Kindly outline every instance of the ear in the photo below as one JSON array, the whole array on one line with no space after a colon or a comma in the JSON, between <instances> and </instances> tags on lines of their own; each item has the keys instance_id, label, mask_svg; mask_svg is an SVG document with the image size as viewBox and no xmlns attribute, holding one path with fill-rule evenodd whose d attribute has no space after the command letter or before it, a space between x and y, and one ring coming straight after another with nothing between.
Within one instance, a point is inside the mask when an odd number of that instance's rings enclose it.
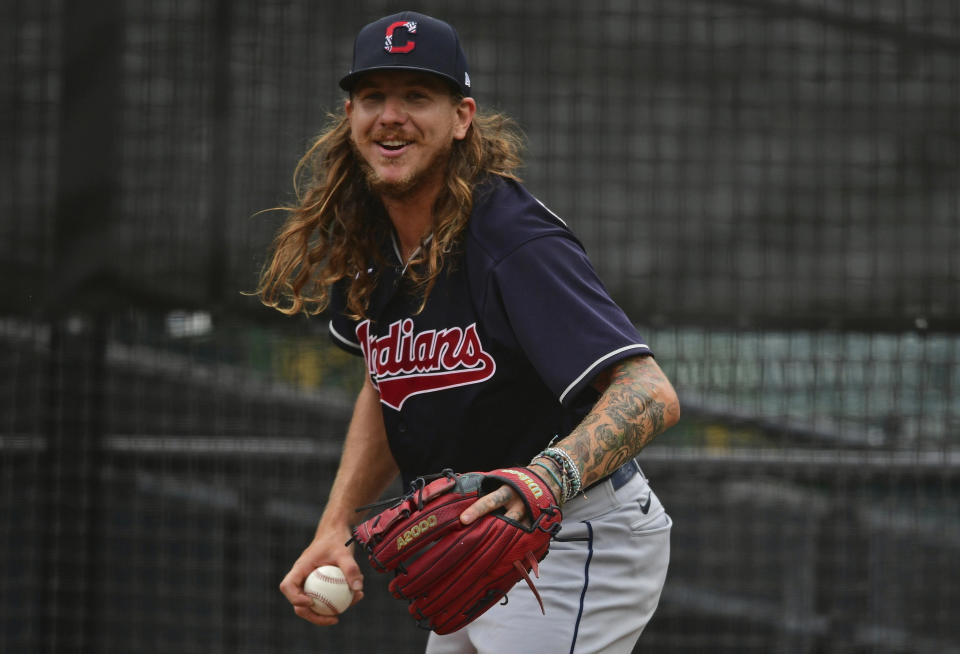
<instances>
[{"instance_id":1,"label":"ear","mask_svg":"<svg viewBox=\"0 0 960 654\"><path fill-rule=\"evenodd\" d=\"M346 99L344 103L344 107L345 113L348 118L351 116L352 110L352 104L350 99Z\"/></svg>"},{"instance_id":2,"label":"ear","mask_svg":"<svg viewBox=\"0 0 960 654\"><path fill-rule=\"evenodd\" d=\"M476 111L476 103L473 98L466 97L461 99L455 110L456 114L454 130L454 140L460 140L464 139L475 115Z\"/></svg>"}]
</instances>

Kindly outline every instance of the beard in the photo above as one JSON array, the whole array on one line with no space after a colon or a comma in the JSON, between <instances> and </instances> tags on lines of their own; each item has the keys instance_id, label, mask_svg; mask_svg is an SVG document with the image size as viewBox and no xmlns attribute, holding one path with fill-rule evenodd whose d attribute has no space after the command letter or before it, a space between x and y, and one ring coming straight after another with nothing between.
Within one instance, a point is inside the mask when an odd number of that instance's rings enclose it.
<instances>
[{"instance_id":1,"label":"beard","mask_svg":"<svg viewBox=\"0 0 960 654\"><path fill-rule=\"evenodd\" d=\"M419 191L428 180L435 179L443 179L449 162L453 147L452 143L435 153L425 166L419 169L412 170L402 178L394 180L385 180L366 160L351 139L350 143L355 159L362 170L367 187L374 193L391 199L400 200L410 197Z\"/></svg>"}]
</instances>

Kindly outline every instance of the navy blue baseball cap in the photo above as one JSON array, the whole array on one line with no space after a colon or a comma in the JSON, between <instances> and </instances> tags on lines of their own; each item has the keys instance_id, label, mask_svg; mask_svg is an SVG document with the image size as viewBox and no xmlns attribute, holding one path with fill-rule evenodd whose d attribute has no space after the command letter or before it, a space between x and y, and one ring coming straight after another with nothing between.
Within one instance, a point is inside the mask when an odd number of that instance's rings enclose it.
<instances>
[{"instance_id":1,"label":"navy blue baseball cap","mask_svg":"<svg viewBox=\"0 0 960 654\"><path fill-rule=\"evenodd\" d=\"M437 75L452 83L455 89L465 97L472 96L471 84L465 55L456 30L448 23L417 12L406 11L382 18L363 27L355 39L352 69L338 84L349 92L359 76L370 71L395 70L424 71Z\"/></svg>"}]
</instances>

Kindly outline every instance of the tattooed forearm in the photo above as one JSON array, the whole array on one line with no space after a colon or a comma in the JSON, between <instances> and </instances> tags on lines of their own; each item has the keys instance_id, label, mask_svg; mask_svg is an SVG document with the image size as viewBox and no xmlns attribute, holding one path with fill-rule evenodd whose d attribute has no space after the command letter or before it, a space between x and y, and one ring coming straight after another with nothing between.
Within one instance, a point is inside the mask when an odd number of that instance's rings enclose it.
<instances>
[{"instance_id":1,"label":"tattooed forearm","mask_svg":"<svg viewBox=\"0 0 960 654\"><path fill-rule=\"evenodd\" d=\"M677 422L679 415L679 407L674 389L652 357L638 357L621 362L614 369L609 384L592 410L578 427L557 445L570 453L579 468L584 488L602 478L633 457L656 436Z\"/></svg>"}]
</instances>

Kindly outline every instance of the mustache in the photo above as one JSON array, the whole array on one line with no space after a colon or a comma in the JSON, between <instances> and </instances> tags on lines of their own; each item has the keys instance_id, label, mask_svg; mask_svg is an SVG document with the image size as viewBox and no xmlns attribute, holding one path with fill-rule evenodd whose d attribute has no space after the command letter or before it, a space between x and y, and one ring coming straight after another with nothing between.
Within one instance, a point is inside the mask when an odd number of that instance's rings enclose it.
<instances>
[{"instance_id":1,"label":"mustache","mask_svg":"<svg viewBox=\"0 0 960 654\"><path fill-rule=\"evenodd\" d=\"M389 141L394 140L407 142L411 142L416 139L412 136L399 131L393 130L381 130L371 134L371 140L378 142Z\"/></svg>"}]
</instances>

